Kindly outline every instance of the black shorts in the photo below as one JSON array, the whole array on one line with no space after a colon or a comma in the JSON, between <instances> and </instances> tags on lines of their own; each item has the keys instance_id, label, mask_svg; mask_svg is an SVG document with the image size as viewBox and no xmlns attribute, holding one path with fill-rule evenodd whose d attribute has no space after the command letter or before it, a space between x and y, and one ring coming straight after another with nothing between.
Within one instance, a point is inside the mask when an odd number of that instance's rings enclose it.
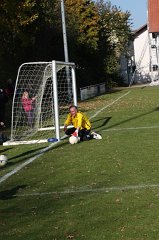
<instances>
[{"instance_id":1,"label":"black shorts","mask_svg":"<svg viewBox=\"0 0 159 240\"><path fill-rule=\"evenodd\" d=\"M80 137L80 141L86 141L91 139L91 136L90 131L92 130L82 129L80 131L79 129L78 136ZM76 128L72 127L74 128L67 129L65 133L66 135L70 135L74 133L76 130Z\"/></svg>"}]
</instances>

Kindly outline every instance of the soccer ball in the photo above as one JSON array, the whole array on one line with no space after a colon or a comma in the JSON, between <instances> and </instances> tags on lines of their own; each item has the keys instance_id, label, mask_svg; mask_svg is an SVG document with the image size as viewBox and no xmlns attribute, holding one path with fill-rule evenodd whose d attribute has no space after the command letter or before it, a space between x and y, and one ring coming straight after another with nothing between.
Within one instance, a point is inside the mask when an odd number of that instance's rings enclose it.
<instances>
[{"instance_id":1,"label":"soccer ball","mask_svg":"<svg viewBox=\"0 0 159 240\"><path fill-rule=\"evenodd\" d=\"M0 167L2 167L6 165L8 160L7 156L5 155L0 155Z\"/></svg>"},{"instance_id":2,"label":"soccer ball","mask_svg":"<svg viewBox=\"0 0 159 240\"><path fill-rule=\"evenodd\" d=\"M69 139L70 144L77 144L79 140L78 137L73 136L72 135Z\"/></svg>"}]
</instances>

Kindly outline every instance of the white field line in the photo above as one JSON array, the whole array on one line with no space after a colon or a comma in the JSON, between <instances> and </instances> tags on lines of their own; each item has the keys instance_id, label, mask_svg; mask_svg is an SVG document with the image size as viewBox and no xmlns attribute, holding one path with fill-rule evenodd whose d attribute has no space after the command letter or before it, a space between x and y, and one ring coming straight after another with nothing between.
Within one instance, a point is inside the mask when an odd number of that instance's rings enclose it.
<instances>
[{"instance_id":1,"label":"white field line","mask_svg":"<svg viewBox=\"0 0 159 240\"><path fill-rule=\"evenodd\" d=\"M123 186L117 187L119 186L114 187L110 187L96 188L84 188L74 189L70 189L62 191L52 192L41 192L25 194L19 194L13 195L17 197L35 196L55 195L60 194L73 194L94 193L101 193L118 192L122 192L132 190L132 191L137 190L150 188L149 189L155 188L159 188L159 184L141 184L139 185L133 185Z\"/></svg>"},{"instance_id":2,"label":"white field line","mask_svg":"<svg viewBox=\"0 0 159 240\"><path fill-rule=\"evenodd\" d=\"M29 159L14 169L10 172L0 178L0 184L5 181L10 177L15 174L29 164L35 160L39 157L43 155L43 154L54 146L58 143L60 142L54 142L56 143L52 143L49 147L44 148L43 150L39 151L39 153L33 157ZM118 98L111 103L102 108L98 111L92 116L91 116L90 120L91 119L95 117L102 111L108 107L112 105L116 102L120 100L120 99L124 97L129 93L131 92L129 90L128 92ZM64 136L61 140L66 138L66 136Z\"/></svg>"},{"instance_id":3,"label":"white field line","mask_svg":"<svg viewBox=\"0 0 159 240\"><path fill-rule=\"evenodd\" d=\"M10 177L15 174L22 169L35 160L39 157L41 156L59 142L55 142L51 144L47 147L39 151L39 153L33 157L29 159L20 165L18 166L10 172L5 175L4 176L0 178L0 184L6 180ZM63 138L60 139L64 139L67 137L65 136L63 136Z\"/></svg>"},{"instance_id":4,"label":"white field line","mask_svg":"<svg viewBox=\"0 0 159 240\"><path fill-rule=\"evenodd\" d=\"M103 130L101 131L124 131L135 130L150 129L155 129L159 128L159 126L149 126L145 127L137 127L123 128L111 128Z\"/></svg>"},{"instance_id":5,"label":"white field line","mask_svg":"<svg viewBox=\"0 0 159 240\"><path fill-rule=\"evenodd\" d=\"M89 118L91 119L95 117L101 112L112 105L118 101L122 98L129 94L131 92L129 91L127 92L115 100L109 104L105 106L98 111L92 116Z\"/></svg>"},{"instance_id":6,"label":"white field line","mask_svg":"<svg viewBox=\"0 0 159 240\"><path fill-rule=\"evenodd\" d=\"M39 153L33 157L29 159L14 169L13 170L2 177L0 179L0 183L4 182L6 180L11 176L15 174L29 164L42 155L47 151L53 146L58 143L56 142L54 143L53 143L48 147L44 148L43 150L39 151Z\"/></svg>"}]
</instances>

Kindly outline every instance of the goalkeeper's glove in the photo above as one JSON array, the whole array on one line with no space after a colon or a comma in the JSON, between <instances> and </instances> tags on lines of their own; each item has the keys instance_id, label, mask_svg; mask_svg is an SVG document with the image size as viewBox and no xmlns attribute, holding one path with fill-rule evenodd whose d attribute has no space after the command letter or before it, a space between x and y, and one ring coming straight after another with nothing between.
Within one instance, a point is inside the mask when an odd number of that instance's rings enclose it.
<instances>
[{"instance_id":1,"label":"goalkeeper's glove","mask_svg":"<svg viewBox=\"0 0 159 240\"><path fill-rule=\"evenodd\" d=\"M74 133L72 135L76 137L78 137L78 130L76 129Z\"/></svg>"},{"instance_id":2,"label":"goalkeeper's glove","mask_svg":"<svg viewBox=\"0 0 159 240\"><path fill-rule=\"evenodd\" d=\"M64 127L64 133L67 129L67 126L65 124Z\"/></svg>"}]
</instances>

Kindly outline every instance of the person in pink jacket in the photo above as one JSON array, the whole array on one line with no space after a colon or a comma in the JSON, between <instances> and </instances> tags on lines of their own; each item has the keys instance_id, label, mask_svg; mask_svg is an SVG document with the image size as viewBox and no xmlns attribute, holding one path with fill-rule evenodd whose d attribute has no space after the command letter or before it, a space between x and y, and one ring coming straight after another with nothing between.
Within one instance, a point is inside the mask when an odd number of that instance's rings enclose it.
<instances>
[{"instance_id":1,"label":"person in pink jacket","mask_svg":"<svg viewBox=\"0 0 159 240\"><path fill-rule=\"evenodd\" d=\"M28 123L31 127L32 126L33 114L33 102L35 101L36 97L30 98L29 99L29 95L27 91L25 91L22 96L22 105L25 112L28 120Z\"/></svg>"}]
</instances>

